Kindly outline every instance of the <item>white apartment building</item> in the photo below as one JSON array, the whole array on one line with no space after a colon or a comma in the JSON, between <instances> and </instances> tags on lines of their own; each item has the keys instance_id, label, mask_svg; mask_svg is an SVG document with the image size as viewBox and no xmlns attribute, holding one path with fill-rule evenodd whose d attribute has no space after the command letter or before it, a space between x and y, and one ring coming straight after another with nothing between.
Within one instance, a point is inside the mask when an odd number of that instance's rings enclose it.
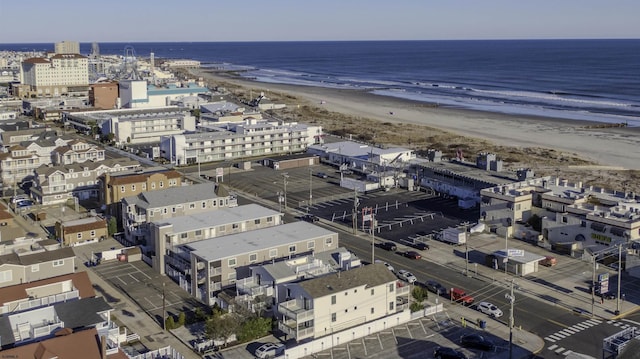
<instances>
[{"instance_id":1,"label":"white apartment building","mask_svg":"<svg viewBox=\"0 0 640 359\"><path fill-rule=\"evenodd\" d=\"M178 186L178 179L169 179L167 184L162 181L158 183L159 188L167 188L162 190L151 189L134 196L122 198L122 223L127 241L143 245L144 249L148 250L146 244L149 239L149 223L177 217L237 206L237 199L222 186L215 183L205 183L188 186ZM121 192L126 191L125 185L121 185ZM151 184L155 187L155 181Z\"/></svg>"},{"instance_id":2,"label":"white apartment building","mask_svg":"<svg viewBox=\"0 0 640 359\"><path fill-rule=\"evenodd\" d=\"M176 247L172 259L178 270L188 274L180 278L180 286L185 289L197 299L209 305L217 304L225 306L225 301L217 298L223 289L233 287L238 280L251 276L250 268L254 266L324 251L334 251L338 246L338 234L307 222L295 222L291 223L188 243Z\"/></svg>"},{"instance_id":3,"label":"white apartment building","mask_svg":"<svg viewBox=\"0 0 640 359\"><path fill-rule=\"evenodd\" d=\"M196 96L209 93L208 89L193 83L174 83L161 86L150 85L144 80L127 80L119 82L120 108L154 108L168 106L173 102L189 96Z\"/></svg>"},{"instance_id":4,"label":"white apartment building","mask_svg":"<svg viewBox=\"0 0 640 359\"><path fill-rule=\"evenodd\" d=\"M287 300L277 304L278 328L292 338L299 342L307 339L313 339L322 337L384 317L408 309L406 304L396 306L396 303L409 303L410 285L400 281L383 264L378 263L299 282L284 285Z\"/></svg>"},{"instance_id":5,"label":"white apartment building","mask_svg":"<svg viewBox=\"0 0 640 359\"><path fill-rule=\"evenodd\" d=\"M298 153L303 152L310 146L322 140L322 127L295 123L288 123L280 124L276 122L252 119L246 119L239 123L224 123L217 126L199 128L208 132L195 133L167 136L163 136L160 143L161 155L165 158L178 165L227 160L232 159L265 155Z\"/></svg>"},{"instance_id":6,"label":"white apartment building","mask_svg":"<svg viewBox=\"0 0 640 359\"><path fill-rule=\"evenodd\" d=\"M178 277L184 273L180 272L175 273L176 267L170 259L175 258L174 247L196 241L258 229L274 226L282 224L283 214L265 207L255 204L249 204L230 208L222 208L216 211L214 216L211 212L204 212L190 215L151 222L150 229L149 252L152 258L154 269L162 274L166 271L176 282L180 282ZM167 267L165 270L165 263L168 259Z\"/></svg>"},{"instance_id":7,"label":"white apartment building","mask_svg":"<svg viewBox=\"0 0 640 359\"><path fill-rule=\"evenodd\" d=\"M113 133L115 142L123 144L135 144L159 142L161 137L180 134L186 131L196 131L195 118L191 114L189 109L174 107L165 107L161 108L128 109L82 112L66 112L63 116L63 120L75 128L84 130L89 129L93 123L101 128L103 134Z\"/></svg>"},{"instance_id":8,"label":"white apartment building","mask_svg":"<svg viewBox=\"0 0 640 359\"><path fill-rule=\"evenodd\" d=\"M84 56L77 54L55 54L47 58L31 58L23 61L21 67L21 75L22 83L18 91L20 97L54 97L63 95L72 96L88 93L89 78L88 65L88 59Z\"/></svg>"}]
</instances>

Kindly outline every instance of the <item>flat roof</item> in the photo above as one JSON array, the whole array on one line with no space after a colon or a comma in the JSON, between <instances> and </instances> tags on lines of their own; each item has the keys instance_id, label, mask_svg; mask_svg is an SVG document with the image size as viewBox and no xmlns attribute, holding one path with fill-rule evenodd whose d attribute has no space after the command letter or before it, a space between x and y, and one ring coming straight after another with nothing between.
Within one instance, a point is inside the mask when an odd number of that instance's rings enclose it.
<instances>
[{"instance_id":1,"label":"flat roof","mask_svg":"<svg viewBox=\"0 0 640 359\"><path fill-rule=\"evenodd\" d=\"M331 152L350 157L359 157L371 154L376 155L395 154L399 152L404 152L411 151L410 149L398 147L385 148L381 148L350 141L341 141L343 142L325 143L321 145L313 145L308 147L318 150L323 150L327 152Z\"/></svg>"},{"instance_id":2,"label":"flat roof","mask_svg":"<svg viewBox=\"0 0 640 359\"><path fill-rule=\"evenodd\" d=\"M368 288L378 286L387 283L396 281L398 279L381 263L376 263L345 271L339 272L336 274L330 274L317 278L301 282L298 285L304 289L312 298L320 298L329 295L337 294L357 287L364 286Z\"/></svg>"},{"instance_id":3,"label":"flat roof","mask_svg":"<svg viewBox=\"0 0 640 359\"><path fill-rule=\"evenodd\" d=\"M522 264L534 262L539 261L545 258L545 256L543 256L518 249L513 248L509 248L509 251L519 251L523 256L517 255L509 255L509 261L518 263ZM502 258L506 257L504 249L493 252L493 254L497 256Z\"/></svg>"},{"instance_id":4,"label":"flat roof","mask_svg":"<svg viewBox=\"0 0 640 359\"><path fill-rule=\"evenodd\" d=\"M332 236L336 233L307 222L300 221L266 228L202 240L183 245L181 247L191 248L193 253L197 256L209 261L218 260L246 253L264 250L289 244L318 238L324 236Z\"/></svg>"},{"instance_id":5,"label":"flat roof","mask_svg":"<svg viewBox=\"0 0 640 359\"><path fill-rule=\"evenodd\" d=\"M153 223L158 226L173 225L173 233L180 233L203 228L214 227L230 223L235 223L272 216L281 215L280 212L255 204L242 205L242 206L227 208L222 208L216 211L214 216L209 212L205 212L192 215L172 218L165 220L154 221Z\"/></svg>"}]
</instances>

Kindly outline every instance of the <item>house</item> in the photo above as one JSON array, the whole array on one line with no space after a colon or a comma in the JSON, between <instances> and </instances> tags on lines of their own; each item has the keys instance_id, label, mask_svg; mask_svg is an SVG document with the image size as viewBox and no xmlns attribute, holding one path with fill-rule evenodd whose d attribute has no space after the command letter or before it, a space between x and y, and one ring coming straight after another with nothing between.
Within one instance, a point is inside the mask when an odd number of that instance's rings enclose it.
<instances>
[{"instance_id":1,"label":"house","mask_svg":"<svg viewBox=\"0 0 640 359\"><path fill-rule=\"evenodd\" d=\"M143 192L148 192L166 189L167 187L182 186L182 176L179 172L161 167L153 167L144 169L140 168L133 171L125 171L116 173L108 172L99 177L99 193L100 203L106 207L106 213L121 220L121 202L124 198L138 195Z\"/></svg>"},{"instance_id":2,"label":"house","mask_svg":"<svg viewBox=\"0 0 640 359\"><path fill-rule=\"evenodd\" d=\"M396 305L396 303L408 303L410 286L400 281L382 263L378 263L299 282L283 285L284 294L283 301L277 304L278 318L278 328L291 338L297 341L322 337L339 331L384 317L407 309L407 304Z\"/></svg>"},{"instance_id":3,"label":"house","mask_svg":"<svg viewBox=\"0 0 640 359\"><path fill-rule=\"evenodd\" d=\"M45 205L64 203L69 199L75 197L80 200L99 199L100 179L105 173L114 173L134 170L140 168L140 164L137 161L129 159L107 159L100 162L88 161L84 163L77 164L50 166L41 166L34 170L33 186L31 188L31 196L38 202Z\"/></svg>"},{"instance_id":4,"label":"house","mask_svg":"<svg viewBox=\"0 0 640 359\"><path fill-rule=\"evenodd\" d=\"M60 248L62 249L33 251L19 254L14 252L0 256L0 288L49 278L61 275L70 274L75 271L75 255L72 248Z\"/></svg>"},{"instance_id":5,"label":"house","mask_svg":"<svg viewBox=\"0 0 640 359\"><path fill-rule=\"evenodd\" d=\"M150 223L150 229L149 252L152 258L154 269L165 275L165 254L179 245L210 238L275 226L282 224L282 213L254 204L218 209L213 216L210 211L184 216L155 221Z\"/></svg>"},{"instance_id":6,"label":"house","mask_svg":"<svg viewBox=\"0 0 640 359\"><path fill-rule=\"evenodd\" d=\"M149 222L215 210L222 208L237 206L237 199L227 191L224 186L214 183L205 183L188 186L177 186L177 180L170 180L166 185L161 181L158 186L164 190L143 192L135 196L127 197L122 200L122 222L124 229L125 237L128 242L146 245L146 242L149 238Z\"/></svg>"},{"instance_id":7,"label":"house","mask_svg":"<svg viewBox=\"0 0 640 359\"><path fill-rule=\"evenodd\" d=\"M68 142L65 146L58 147L51 152L53 165L67 165L75 163L83 163L89 161L101 161L105 159L105 150L99 146L78 140L73 140Z\"/></svg>"},{"instance_id":8,"label":"house","mask_svg":"<svg viewBox=\"0 0 640 359\"><path fill-rule=\"evenodd\" d=\"M101 217L88 217L86 218L62 222L60 221L56 222L55 229L56 238L61 242L63 246L67 247L99 241L106 239L108 236L108 226L106 220Z\"/></svg>"},{"instance_id":9,"label":"house","mask_svg":"<svg viewBox=\"0 0 640 359\"><path fill-rule=\"evenodd\" d=\"M176 281L180 286L191 294L197 299L209 305L216 303L223 305L216 297L222 289L233 287L237 281L251 275L250 268L261 264L293 258L317 252L322 252L336 249L338 245L338 234L307 222L295 222L277 226L212 238L180 245L169 251L165 259L167 264L167 275Z\"/></svg>"}]
</instances>

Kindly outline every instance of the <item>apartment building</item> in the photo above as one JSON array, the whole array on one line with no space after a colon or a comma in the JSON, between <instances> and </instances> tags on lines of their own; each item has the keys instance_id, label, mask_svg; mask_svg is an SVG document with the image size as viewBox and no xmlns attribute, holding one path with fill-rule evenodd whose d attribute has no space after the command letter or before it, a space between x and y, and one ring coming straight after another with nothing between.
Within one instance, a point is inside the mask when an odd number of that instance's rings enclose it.
<instances>
[{"instance_id":1,"label":"apartment building","mask_svg":"<svg viewBox=\"0 0 640 359\"><path fill-rule=\"evenodd\" d=\"M176 246L165 261L177 270L167 275L173 275L180 286L186 290L198 300L209 305L216 303L223 305L222 301L218 300L217 295L225 288L233 287L238 280L250 276L250 267L318 252L334 250L338 247L338 234L306 222L295 222L271 227L198 241Z\"/></svg>"},{"instance_id":2,"label":"apartment building","mask_svg":"<svg viewBox=\"0 0 640 359\"><path fill-rule=\"evenodd\" d=\"M94 125L100 127L104 135L113 133L115 142L123 144L134 144L159 142L161 136L180 134L186 131L196 131L195 118L188 109L173 107L110 110L83 112L64 112L63 121L80 130L89 130Z\"/></svg>"},{"instance_id":3,"label":"apartment building","mask_svg":"<svg viewBox=\"0 0 640 359\"><path fill-rule=\"evenodd\" d=\"M182 176L179 172L161 167L154 167L145 169L139 168L134 171L112 172L108 172L98 177L99 191L99 202L106 207L106 213L111 216L115 216L120 221L122 216L121 209L121 202L124 198L138 195L143 192L162 190L169 187L170 180L176 186L182 186Z\"/></svg>"},{"instance_id":4,"label":"apartment building","mask_svg":"<svg viewBox=\"0 0 640 359\"><path fill-rule=\"evenodd\" d=\"M95 83L90 85L89 94L89 102L94 108L103 110L114 109L118 108L118 99L119 95L118 90L118 83L115 81L111 81L109 82L103 82Z\"/></svg>"},{"instance_id":5,"label":"apartment building","mask_svg":"<svg viewBox=\"0 0 640 359\"><path fill-rule=\"evenodd\" d=\"M150 229L149 252L152 257L153 267L162 274L165 274L165 255L170 257L176 246L196 241L279 225L282 223L283 214L256 204L250 204L231 208L222 208L213 213L209 211L191 215L150 222ZM169 261L169 272L177 270Z\"/></svg>"},{"instance_id":6,"label":"apartment building","mask_svg":"<svg viewBox=\"0 0 640 359\"><path fill-rule=\"evenodd\" d=\"M299 282L283 285L286 292L286 300L278 304L278 328L290 337L298 341L322 337L387 316L406 309L407 305L396 306L396 303L408 303L410 291L410 286L400 282L383 264L378 263Z\"/></svg>"},{"instance_id":7,"label":"apartment building","mask_svg":"<svg viewBox=\"0 0 640 359\"><path fill-rule=\"evenodd\" d=\"M0 256L0 288L49 278L61 275L70 274L75 271L75 254L71 248L60 248L62 249L33 251L24 253L11 253Z\"/></svg>"},{"instance_id":8,"label":"apartment building","mask_svg":"<svg viewBox=\"0 0 640 359\"><path fill-rule=\"evenodd\" d=\"M31 196L38 202L44 205L48 205L60 203L64 203L72 197L76 197L80 200L98 199L101 186L100 182L103 175L108 174L134 170L140 168L140 164L137 161L128 159L108 159L100 162L87 161L87 162L68 165L62 165L54 166L44 165L34 170L33 183L31 190Z\"/></svg>"},{"instance_id":9,"label":"apartment building","mask_svg":"<svg viewBox=\"0 0 640 359\"><path fill-rule=\"evenodd\" d=\"M22 84L17 87L17 97L54 97L65 95L70 96L87 95L89 83L88 58L74 52L73 54L54 54L49 57L43 58L32 58L24 60L21 65L21 74Z\"/></svg>"},{"instance_id":10,"label":"apartment building","mask_svg":"<svg viewBox=\"0 0 640 359\"><path fill-rule=\"evenodd\" d=\"M268 304L279 303L286 299L286 289L283 284L291 283L320 277L329 274L353 269L362 265L360 259L353 253L342 247L322 252L317 252L307 255L272 263L250 267L251 274L249 277L237 280L234 296L228 297L229 305L234 304L243 306L254 312L266 309ZM223 295L219 295L219 299L225 299ZM277 306L273 308L275 314ZM223 304L222 308L227 308Z\"/></svg>"},{"instance_id":11,"label":"apartment building","mask_svg":"<svg viewBox=\"0 0 640 359\"><path fill-rule=\"evenodd\" d=\"M202 162L219 161L247 157L275 154L287 154L303 152L311 145L318 143L322 140L322 127L295 123L287 123L281 124L275 121L267 121L248 118L241 122L234 122L224 123L214 126L200 127L200 130L206 132L182 134L162 137L160 144L161 155L172 162L181 165Z\"/></svg>"},{"instance_id":12,"label":"apartment building","mask_svg":"<svg viewBox=\"0 0 640 359\"><path fill-rule=\"evenodd\" d=\"M177 181L170 179L168 183L160 182L159 185L163 190L143 192L135 196L127 197L122 200L122 222L126 240L133 243L143 244L145 248L150 237L149 226L151 222L216 210L222 208L237 206L237 199L228 192L224 186L213 183L205 183L188 186L178 186Z\"/></svg>"},{"instance_id":13,"label":"apartment building","mask_svg":"<svg viewBox=\"0 0 640 359\"><path fill-rule=\"evenodd\" d=\"M107 221L101 217L89 217L80 219L68 221L57 221L55 225L55 233L56 237L63 246L67 247L95 242L106 239L108 236L108 230Z\"/></svg>"},{"instance_id":14,"label":"apartment building","mask_svg":"<svg viewBox=\"0 0 640 359\"><path fill-rule=\"evenodd\" d=\"M62 41L60 42L56 42L54 48L55 53L58 54L80 54L80 47L79 42L75 41Z\"/></svg>"}]
</instances>

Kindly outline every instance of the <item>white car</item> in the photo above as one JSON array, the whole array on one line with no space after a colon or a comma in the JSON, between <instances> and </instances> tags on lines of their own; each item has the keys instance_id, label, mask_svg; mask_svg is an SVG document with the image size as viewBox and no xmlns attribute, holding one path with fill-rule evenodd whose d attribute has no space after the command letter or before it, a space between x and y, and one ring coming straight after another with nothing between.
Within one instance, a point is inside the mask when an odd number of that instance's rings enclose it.
<instances>
[{"instance_id":1,"label":"white car","mask_svg":"<svg viewBox=\"0 0 640 359\"><path fill-rule=\"evenodd\" d=\"M415 283L417 280L417 278L410 272L406 270L403 269L398 271L397 276L401 279L411 284Z\"/></svg>"},{"instance_id":2,"label":"white car","mask_svg":"<svg viewBox=\"0 0 640 359\"><path fill-rule=\"evenodd\" d=\"M491 303L487 302L480 302L477 306L477 310L492 317L496 318L500 317L504 314L503 313L498 307Z\"/></svg>"},{"instance_id":3,"label":"white car","mask_svg":"<svg viewBox=\"0 0 640 359\"><path fill-rule=\"evenodd\" d=\"M265 359L268 358L274 358L283 354L285 349L285 345L281 343L267 343L260 346L254 353L257 358Z\"/></svg>"},{"instance_id":4,"label":"white car","mask_svg":"<svg viewBox=\"0 0 640 359\"><path fill-rule=\"evenodd\" d=\"M384 264L387 268L389 270L393 273L395 273L395 268L388 263L380 260L375 260L375 263L380 263Z\"/></svg>"}]
</instances>

